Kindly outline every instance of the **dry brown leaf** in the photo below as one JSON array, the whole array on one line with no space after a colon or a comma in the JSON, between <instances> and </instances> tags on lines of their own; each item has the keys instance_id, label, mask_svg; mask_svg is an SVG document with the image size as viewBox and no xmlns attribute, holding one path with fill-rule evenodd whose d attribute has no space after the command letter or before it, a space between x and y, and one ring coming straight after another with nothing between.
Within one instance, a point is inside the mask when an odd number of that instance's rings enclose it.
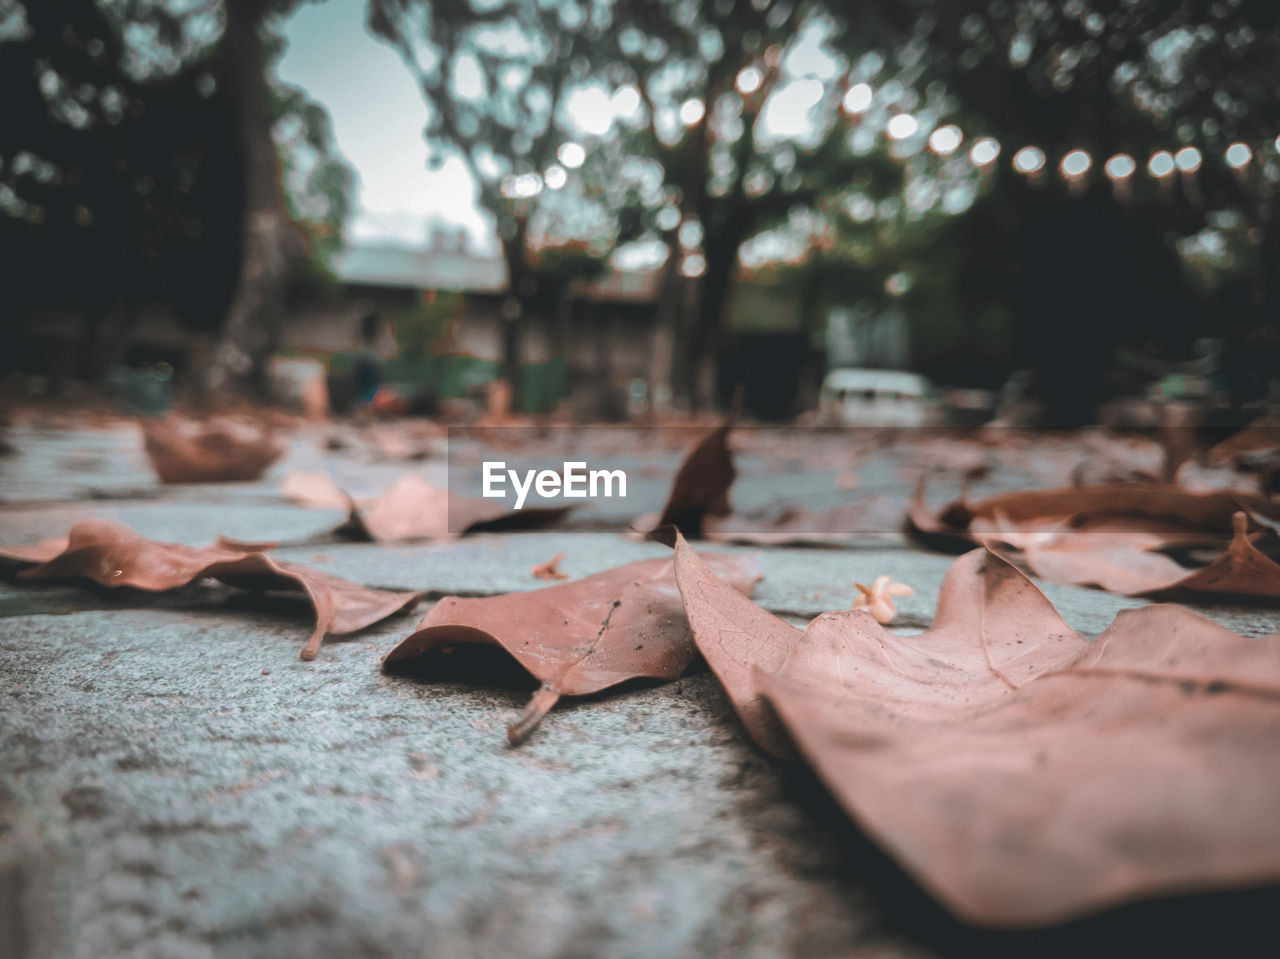
<instances>
[{"instance_id":1,"label":"dry brown leaf","mask_svg":"<svg viewBox=\"0 0 1280 959\"><path fill-rule=\"evenodd\" d=\"M545 563L535 565L532 569L532 578L543 580L564 580L570 578L564 573L559 569L559 565L564 559L566 554L562 551Z\"/></svg>"},{"instance_id":2,"label":"dry brown leaf","mask_svg":"<svg viewBox=\"0 0 1280 959\"><path fill-rule=\"evenodd\" d=\"M782 511L773 518L757 519L733 516L728 495L737 474L727 440L731 425L726 423L703 438L689 453L677 473L664 510L658 518L648 515L636 521L636 529L648 532L669 527L678 528L686 538L753 545L830 547L844 545L853 537L871 534L897 535L902 528L905 508L901 500L881 495L869 496L821 512L797 506Z\"/></svg>"},{"instance_id":3,"label":"dry brown leaf","mask_svg":"<svg viewBox=\"0 0 1280 959\"><path fill-rule=\"evenodd\" d=\"M696 654L669 557L636 562L557 586L487 598L446 597L428 612L417 629L384 659L384 669L432 651L441 652L466 644L499 645L543 685L507 732L513 745L525 739L562 695L588 695L635 678L673 679L681 675ZM747 594L760 578L755 554L709 554L704 561L730 584L723 587Z\"/></svg>"},{"instance_id":4,"label":"dry brown leaf","mask_svg":"<svg viewBox=\"0 0 1280 959\"><path fill-rule=\"evenodd\" d=\"M1016 560L1042 578L1055 582L1098 587L1122 595L1229 595L1265 600L1280 599L1280 567L1251 544L1258 527L1249 517L1259 517L1274 522L1280 515L1280 506L1252 494L1235 491L1194 493L1159 484L1125 484L1007 494L974 505L959 500L936 514L925 509L921 492L915 497L909 511L911 536L938 549L953 549L964 542L1013 546ZM1207 568L1197 571L1184 567L1162 551L1195 547L1224 551Z\"/></svg>"},{"instance_id":5,"label":"dry brown leaf","mask_svg":"<svg viewBox=\"0 0 1280 959\"><path fill-rule=\"evenodd\" d=\"M725 423L704 437L688 454L678 470L669 496L655 527L674 526L687 536L695 539L704 537L704 524L707 517L729 516L731 509L728 493L737 474L728 442L731 424Z\"/></svg>"},{"instance_id":6,"label":"dry brown leaf","mask_svg":"<svg viewBox=\"0 0 1280 959\"><path fill-rule=\"evenodd\" d=\"M934 623L925 637L912 637L910 643L930 638L928 649L967 647L968 637L990 619L994 628L984 635L994 677L1006 667L1022 677L1063 663L1080 650L1083 639L1068 628L1046 598L1026 577L1002 559L977 549L956 562L944 582ZM808 633L788 624L728 590L681 537L675 547L676 577L698 648L717 675L751 735L764 749L777 755L790 755L791 747L769 711L760 701L753 672L777 673L802 641L811 646ZM880 629L868 613L859 609L824 614L809 625L810 632L820 623L868 622ZM1049 644L1023 651L1023 640L1032 630L1053 639L1051 645L1066 650L1049 658ZM946 696L951 677L969 682L940 664L935 678L940 684L939 695ZM991 609L1000 613L999 621L988 615Z\"/></svg>"},{"instance_id":7,"label":"dry brown leaf","mask_svg":"<svg viewBox=\"0 0 1280 959\"><path fill-rule=\"evenodd\" d=\"M285 475L281 482L281 492L285 499L294 504L314 509L335 509L348 510L350 506L350 498L333 481L327 474L315 472L293 472Z\"/></svg>"},{"instance_id":8,"label":"dry brown leaf","mask_svg":"<svg viewBox=\"0 0 1280 959\"><path fill-rule=\"evenodd\" d=\"M910 531L945 534L977 543L984 532L994 531L999 516L1008 527L1069 520L1074 528L1128 522L1154 532L1223 534L1232 530L1232 516L1241 509L1257 517L1280 520L1280 506L1252 493L1233 491L1189 492L1167 484L1126 483L1017 492L1000 495L972 505L961 499L934 513L923 502L923 487L917 487L909 514Z\"/></svg>"},{"instance_id":9,"label":"dry brown leaf","mask_svg":"<svg viewBox=\"0 0 1280 959\"><path fill-rule=\"evenodd\" d=\"M559 523L574 507L527 507L514 511L500 500L453 496L446 490L434 486L415 474L404 475L380 496L356 499L340 489L326 475L306 473L287 476L283 493L293 502L313 508L330 508L340 502L350 515L337 532L355 539L380 542L427 541L445 541L470 532L540 529Z\"/></svg>"},{"instance_id":10,"label":"dry brown leaf","mask_svg":"<svg viewBox=\"0 0 1280 959\"><path fill-rule=\"evenodd\" d=\"M124 525L92 518L75 524L66 539L49 540L32 547L0 547L0 557L36 565L19 573L19 579L29 581L88 580L111 588L123 586L154 592L176 588L203 578L215 579L233 586L257 590L305 590L316 612L316 628L300 654L303 660L314 659L326 634L350 634L377 622L416 602L419 593L380 590L355 584L309 568L271 558L261 551L262 544L245 544L220 538L213 546L200 548L147 540Z\"/></svg>"},{"instance_id":11,"label":"dry brown leaf","mask_svg":"<svg viewBox=\"0 0 1280 959\"><path fill-rule=\"evenodd\" d=\"M1015 569L985 549L958 558L943 584L934 625L921 636L897 637L857 610L823 614L801 632L709 580L713 577L682 540L677 544L677 574L698 645L709 660L716 649L733 667L713 665L755 739L768 750L794 743L852 817L933 895L966 922L1025 928L1057 923L1136 898L1273 882L1280 878L1280 768L1274 749L1280 738L1280 633L1261 641L1240 637L1181 607L1157 606L1124 612L1092 645L1068 627L1043 595Z\"/></svg>"},{"instance_id":12,"label":"dry brown leaf","mask_svg":"<svg viewBox=\"0 0 1280 959\"><path fill-rule=\"evenodd\" d=\"M169 484L244 481L257 480L286 451L269 425L248 423L227 419L216 419L205 422L187 421L172 417L167 420L141 420L140 425L143 433L145 450L153 469L162 483Z\"/></svg>"}]
</instances>

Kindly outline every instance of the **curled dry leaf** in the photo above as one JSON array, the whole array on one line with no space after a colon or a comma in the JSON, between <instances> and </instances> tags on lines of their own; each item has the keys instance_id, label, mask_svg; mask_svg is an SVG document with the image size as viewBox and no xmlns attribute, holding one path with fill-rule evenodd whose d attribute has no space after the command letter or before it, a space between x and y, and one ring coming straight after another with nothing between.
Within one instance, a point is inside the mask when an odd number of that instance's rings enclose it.
<instances>
[{"instance_id":1,"label":"curled dry leaf","mask_svg":"<svg viewBox=\"0 0 1280 959\"><path fill-rule=\"evenodd\" d=\"M378 497L356 499L340 489L325 475L308 473L287 477L282 491L291 501L314 508L331 508L340 502L350 513L336 532L362 541L397 542L418 540L445 541L470 532L541 529L558 523L574 507L527 507L514 511L499 500L454 496L414 474L402 477Z\"/></svg>"},{"instance_id":2,"label":"curled dry leaf","mask_svg":"<svg viewBox=\"0 0 1280 959\"><path fill-rule=\"evenodd\" d=\"M245 481L257 480L286 451L269 426L232 420L186 421L171 417L167 420L141 420L144 447L153 469L162 483L171 484Z\"/></svg>"},{"instance_id":3,"label":"curled dry leaf","mask_svg":"<svg viewBox=\"0 0 1280 959\"><path fill-rule=\"evenodd\" d=\"M562 695L588 695L635 678L673 679L681 675L696 653L675 580L671 557L636 562L557 586L487 598L446 597L428 612L415 632L396 647L384 660L384 669L402 667L409 659L469 644L500 646L543 685L507 731L513 745L525 739ZM760 577L755 554L723 555L709 554L704 562L720 576L724 588L748 594Z\"/></svg>"},{"instance_id":4,"label":"curled dry leaf","mask_svg":"<svg viewBox=\"0 0 1280 959\"><path fill-rule=\"evenodd\" d=\"M909 531L914 538L937 549L950 549L975 542L1014 548L1016 560L1040 577L1055 582L1096 587L1122 595L1228 595L1268 601L1280 598L1280 566L1253 545L1260 527L1253 517L1272 524L1280 517L1280 506L1252 494L1235 491L1190 492L1158 484L1126 484L1006 494L975 505L956 501L937 514L927 510L919 490L910 508ZM1208 567L1197 571L1183 566L1165 552L1197 547L1221 551Z\"/></svg>"},{"instance_id":5,"label":"curled dry leaf","mask_svg":"<svg viewBox=\"0 0 1280 959\"><path fill-rule=\"evenodd\" d=\"M830 547L844 545L853 537L874 534L897 535L902 527L905 508L901 500L881 495L869 496L821 512L798 506L786 509L769 519L753 519L732 515L729 494L737 473L727 440L732 425L726 423L703 438L689 453L677 473L664 510L656 520L650 515L637 521L636 528L649 532L671 526L680 530L687 538L753 545Z\"/></svg>"},{"instance_id":6,"label":"curled dry leaf","mask_svg":"<svg viewBox=\"0 0 1280 959\"><path fill-rule=\"evenodd\" d=\"M559 569L559 565L564 559L566 554L561 552L545 563L535 565L532 569L532 575L535 579L546 580L562 580L570 578Z\"/></svg>"},{"instance_id":7,"label":"curled dry leaf","mask_svg":"<svg viewBox=\"0 0 1280 959\"><path fill-rule=\"evenodd\" d=\"M316 628L301 653L302 660L314 659L326 634L350 634L377 622L416 602L419 593L380 590L355 584L303 566L273 559L262 551L263 544L248 544L220 538L213 546L199 548L144 539L126 526L103 520L84 520L74 525L67 538L48 540L32 547L0 547L0 557L36 565L18 574L25 581L88 580L110 588L124 586L155 592L176 588L203 578L212 578L233 586L256 590L305 590L316 612Z\"/></svg>"},{"instance_id":8,"label":"curled dry leaf","mask_svg":"<svg viewBox=\"0 0 1280 959\"><path fill-rule=\"evenodd\" d=\"M731 511L729 491L736 477L736 471L728 442L731 424L725 423L704 437L688 454L678 470L665 506L655 526L673 525L691 538L703 538L706 517L728 516Z\"/></svg>"},{"instance_id":9,"label":"curled dry leaf","mask_svg":"<svg viewBox=\"0 0 1280 959\"><path fill-rule=\"evenodd\" d=\"M908 526L909 534L950 538L956 547L970 547L996 532L1066 522L1073 533L1081 529L1102 527L1135 529L1176 542L1195 540L1198 533L1224 537L1232 528L1234 514L1242 510L1258 517L1280 522L1280 506L1254 494L1234 491L1189 492L1170 485L1134 483L1060 488L1003 494L977 503L958 500L936 512L929 509L924 500L924 485L918 485L909 505Z\"/></svg>"},{"instance_id":10,"label":"curled dry leaf","mask_svg":"<svg viewBox=\"0 0 1280 959\"><path fill-rule=\"evenodd\" d=\"M896 615L895 597L911 596L915 593L909 585L892 581L889 575L882 575L873 580L873 585L869 587L859 582L854 584L862 595L857 596L852 605L853 609L866 609L878 623L887 625L892 622Z\"/></svg>"},{"instance_id":11,"label":"curled dry leaf","mask_svg":"<svg viewBox=\"0 0 1280 959\"><path fill-rule=\"evenodd\" d=\"M801 632L714 583L706 567L682 540L677 545L677 575L698 646L712 663L753 736L767 749L794 744L853 818L934 896L967 922L1025 928L1056 923L1135 898L1274 882L1280 878L1280 818L1274 814L1280 779L1274 744L1280 740L1280 633L1263 640L1242 638L1179 606L1155 606L1125 612L1092 644L1067 626L1047 599L1017 570L984 548L958 558L943 584L934 624L921 636L897 637L857 610L823 614Z\"/></svg>"}]
</instances>

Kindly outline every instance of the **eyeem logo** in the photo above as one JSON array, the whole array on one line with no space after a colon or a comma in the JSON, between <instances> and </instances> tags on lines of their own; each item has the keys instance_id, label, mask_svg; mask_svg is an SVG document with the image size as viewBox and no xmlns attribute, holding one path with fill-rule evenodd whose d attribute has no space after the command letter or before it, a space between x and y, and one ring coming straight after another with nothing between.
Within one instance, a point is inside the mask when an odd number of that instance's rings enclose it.
<instances>
[{"instance_id":1,"label":"eyeem logo","mask_svg":"<svg viewBox=\"0 0 1280 959\"><path fill-rule=\"evenodd\" d=\"M626 473L622 470L587 470L586 462L564 462L561 474L551 470L525 470L523 478L517 470L507 469L505 461L484 461L483 466L483 498L505 498L508 478L516 494L515 510L522 509L529 491L535 488L539 496L549 498L626 497Z\"/></svg>"}]
</instances>

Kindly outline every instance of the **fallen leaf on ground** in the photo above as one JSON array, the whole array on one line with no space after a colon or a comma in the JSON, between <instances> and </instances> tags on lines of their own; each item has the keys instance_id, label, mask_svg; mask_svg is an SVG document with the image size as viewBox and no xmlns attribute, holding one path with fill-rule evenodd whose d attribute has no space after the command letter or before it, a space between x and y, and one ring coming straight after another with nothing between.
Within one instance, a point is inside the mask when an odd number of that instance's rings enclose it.
<instances>
[{"instance_id":1,"label":"fallen leaf on ground","mask_svg":"<svg viewBox=\"0 0 1280 959\"><path fill-rule=\"evenodd\" d=\"M802 641L813 651L808 633L790 625L727 588L682 537L677 539L675 550L676 577L697 645L721 682L752 737L767 751L785 756L793 751L771 711L761 703L754 678L755 670L776 674ZM1021 638L1034 632L1052 638L1052 644L1072 647L1052 660L1052 666L1068 660L1085 641L1066 626L1043 594L1019 571L993 554L987 563L984 551L973 551L954 564L943 585L933 626L924 636L910 637L910 644L931 640L930 651L943 646L965 645L973 630L981 631L990 611L999 612L999 621L991 616L992 631L986 635L993 671L1004 661L1022 660ZM867 611L855 609L824 614L809 625L810 632L820 623L868 622L883 633ZM1020 674L1029 672L1021 667L1030 664L1038 671L1045 668L1047 647L1011 667ZM939 665L935 678L941 683L939 695L946 695L945 684L953 679L970 681Z\"/></svg>"},{"instance_id":2,"label":"fallen leaf on ground","mask_svg":"<svg viewBox=\"0 0 1280 959\"><path fill-rule=\"evenodd\" d=\"M648 515L636 521L636 528L646 533L673 525L687 538L753 545L830 547L848 544L851 538L872 534L899 535L906 509L902 501L883 495L867 496L822 512L802 507L788 507L770 518L759 519L732 515L729 494L737 473L727 441L731 425L725 424L708 434L690 451L677 473L666 504L659 518Z\"/></svg>"},{"instance_id":3,"label":"fallen leaf on ground","mask_svg":"<svg viewBox=\"0 0 1280 959\"><path fill-rule=\"evenodd\" d=\"M543 685L508 729L508 740L514 744L524 740L562 695L588 695L635 678L673 679L682 674L696 653L673 572L673 559L664 557L636 562L557 586L485 598L445 597L430 610L413 633L386 656L384 670L430 652L444 652L463 644L499 645ZM755 554L724 555L710 554L703 559L723 580L724 588L748 594L760 577Z\"/></svg>"},{"instance_id":4,"label":"fallen leaf on ground","mask_svg":"<svg viewBox=\"0 0 1280 959\"><path fill-rule=\"evenodd\" d=\"M909 585L893 581L889 575L880 575L873 581L873 585L869 587L859 582L855 584L861 595L857 596L852 605L853 609L866 609L878 623L889 625L896 616L896 605L893 598L913 595L914 591Z\"/></svg>"},{"instance_id":5,"label":"fallen leaf on ground","mask_svg":"<svg viewBox=\"0 0 1280 959\"><path fill-rule=\"evenodd\" d=\"M561 552L547 562L535 565L532 569L532 574L535 579L548 580L562 580L570 578L558 568L565 557L565 553Z\"/></svg>"},{"instance_id":6,"label":"fallen leaf on ground","mask_svg":"<svg viewBox=\"0 0 1280 959\"><path fill-rule=\"evenodd\" d=\"M691 538L702 538L704 534L704 523L707 517L728 516L731 511L729 491L737 474L727 440L732 426L726 423L705 436L688 454L676 474L671 491L656 526L673 525Z\"/></svg>"},{"instance_id":7,"label":"fallen leaf on ground","mask_svg":"<svg viewBox=\"0 0 1280 959\"><path fill-rule=\"evenodd\" d=\"M349 496L340 489L327 474L315 472L293 472L285 475L281 482L281 492L285 499L294 504L314 509L334 509L349 510L351 503Z\"/></svg>"},{"instance_id":8,"label":"fallen leaf on ground","mask_svg":"<svg viewBox=\"0 0 1280 959\"><path fill-rule=\"evenodd\" d=\"M1191 492L1160 484L1122 484L1005 494L977 504L956 501L935 514L926 508L919 491L909 509L909 535L926 545L948 551L969 543L1013 547L1012 558L1040 577L1058 583L1096 587L1122 595L1214 594L1269 600L1280 598L1280 567L1252 544L1260 526L1251 517L1273 523L1280 515L1280 506L1253 494L1236 491ZM1197 571L1181 564L1165 553L1193 548L1207 549L1218 554L1207 567Z\"/></svg>"},{"instance_id":9,"label":"fallen leaf on ground","mask_svg":"<svg viewBox=\"0 0 1280 959\"><path fill-rule=\"evenodd\" d=\"M173 589L207 577L233 586L254 590L305 590L316 612L316 627L300 655L303 660L314 659L326 634L353 633L383 619L417 601L418 592L386 591L363 586L296 564L276 560L262 552L260 544L245 544L220 538L213 546L200 548L145 539L124 525L92 518L75 524L66 538L49 540L31 547L0 547L0 557L36 565L17 574L23 581L88 580L110 588L125 586L152 592Z\"/></svg>"},{"instance_id":10,"label":"fallen leaf on ground","mask_svg":"<svg viewBox=\"0 0 1280 959\"><path fill-rule=\"evenodd\" d=\"M953 913L971 923L1009 927L1047 926L1142 897L1271 883L1280 880L1280 768L1275 751L1280 735L1280 633L1261 640L1242 638L1179 606L1153 606L1125 612L1092 644L1067 626L1047 599L1021 573L985 548L957 559L942 586L935 622L922 636L895 636L859 610L822 614L801 632L722 586L682 539L677 544L677 575L695 637L757 742L778 754L797 747L853 819Z\"/></svg>"},{"instance_id":11,"label":"fallen leaf on ground","mask_svg":"<svg viewBox=\"0 0 1280 959\"><path fill-rule=\"evenodd\" d=\"M1188 492L1167 484L1126 483L1017 492L999 495L977 503L958 500L934 512L924 502L924 486L917 486L910 505L908 532L950 536L971 546L980 542L984 535L1024 526L1069 521L1072 528L1122 523L1154 533L1185 536L1196 533L1224 534L1232 529L1232 516L1241 509L1257 517L1280 521L1280 506L1252 493L1233 491Z\"/></svg>"},{"instance_id":12,"label":"fallen leaf on ground","mask_svg":"<svg viewBox=\"0 0 1280 959\"><path fill-rule=\"evenodd\" d=\"M189 421L172 417L167 420L141 420L140 425L143 433L145 450L153 469L162 483L170 484L246 481L257 480L286 451L269 426L231 420Z\"/></svg>"},{"instance_id":13,"label":"fallen leaf on ground","mask_svg":"<svg viewBox=\"0 0 1280 959\"><path fill-rule=\"evenodd\" d=\"M380 496L357 499L344 492L324 474L295 474L287 478L282 492L295 503L313 508L330 508L339 501L349 511L348 519L336 529L341 534L357 540L382 542L425 541L445 541L470 532L542 529L558 523L574 507L527 507L514 511L500 500L455 496L414 474L403 476Z\"/></svg>"}]
</instances>

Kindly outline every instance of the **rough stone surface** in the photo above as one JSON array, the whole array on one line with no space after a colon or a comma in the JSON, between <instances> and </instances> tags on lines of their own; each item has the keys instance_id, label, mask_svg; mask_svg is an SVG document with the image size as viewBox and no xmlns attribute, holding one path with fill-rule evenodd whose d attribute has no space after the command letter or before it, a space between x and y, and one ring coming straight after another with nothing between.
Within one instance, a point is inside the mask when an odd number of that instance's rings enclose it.
<instances>
[{"instance_id":1,"label":"rough stone surface","mask_svg":"<svg viewBox=\"0 0 1280 959\"><path fill-rule=\"evenodd\" d=\"M704 669L667 685L640 684L559 706L523 747L507 748L503 730L528 690L381 675L378 661L412 626L426 605L351 638L329 641L311 664L297 658L310 626L301 603L202 584L159 596L11 583L0 588L0 957L684 956L924 957L945 954L1121 954L1136 942L1167 953L1212 944L1217 954L1247 954L1238 932L1276 903L1247 896L1181 901L1035 937L970 931L950 921L850 825L807 771L770 762L747 741L716 682ZM158 538L204 544L218 534L291 541L280 554L372 585L482 594L540 587L529 568L563 550L565 571L574 578L664 550L589 528L473 537L450 545L387 547L332 542L323 535L339 515L290 507L277 494L279 474L242 486L159 489L146 473L128 468L130 432L29 432L11 438L23 452L0 464L8 504L0 509L0 540L23 543L63 533L76 517L112 516ZM904 630L925 629L949 558L880 545L856 550L765 550L756 600L794 620L851 603L855 582L887 572L917 589L901 606ZM1094 635L1132 601L1069 587L1044 587L1072 625ZM1207 613L1243 633L1262 634L1280 627L1275 611L1219 607ZM374 490L396 467L382 463L372 478L350 461L331 456L333 470L364 476ZM747 466L747 479L791 492L793 477ZM91 488L140 491L140 498L76 503ZM312 444L290 455L305 465L327 461Z\"/></svg>"}]
</instances>

